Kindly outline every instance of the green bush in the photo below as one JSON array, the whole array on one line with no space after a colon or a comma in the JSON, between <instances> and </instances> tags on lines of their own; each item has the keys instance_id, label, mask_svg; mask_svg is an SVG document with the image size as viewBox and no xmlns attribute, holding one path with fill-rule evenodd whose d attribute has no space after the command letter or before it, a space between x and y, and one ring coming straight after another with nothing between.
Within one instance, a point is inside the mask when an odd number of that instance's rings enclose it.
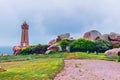
<instances>
[{"instance_id":1,"label":"green bush","mask_svg":"<svg viewBox=\"0 0 120 80\"><path fill-rule=\"evenodd\" d=\"M38 54L45 53L46 49L47 51L48 45L42 45L40 44L32 48L32 53L37 53Z\"/></svg>"},{"instance_id":2,"label":"green bush","mask_svg":"<svg viewBox=\"0 0 120 80\"><path fill-rule=\"evenodd\" d=\"M104 52L109 49L110 49L111 43L111 42L107 40L100 39L95 41L96 49L97 52Z\"/></svg>"},{"instance_id":3,"label":"green bush","mask_svg":"<svg viewBox=\"0 0 120 80\"><path fill-rule=\"evenodd\" d=\"M118 62L120 62L120 56L118 56Z\"/></svg>"},{"instance_id":4,"label":"green bush","mask_svg":"<svg viewBox=\"0 0 120 80\"><path fill-rule=\"evenodd\" d=\"M120 46L119 44L115 44L111 47L114 48L119 48Z\"/></svg>"},{"instance_id":5,"label":"green bush","mask_svg":"<svg viewBox=\"0 0 120 80\"><path fill-rule=\"evenodd\" d=\"M59 42L59 46L61 46L62 50L62 51L66 51L66 46L70 46L71 41L67 39L63 39L63 40Z\"/></svg>"},{"instance_id":6,"label":"green bush","mask_svg":"<svg viewBox=\"0 0 120 80\"><path fill-rule=\"evenodd\" d=\"M34 46L30 46L26 48L22 50L21 50L19 54L22 55L32 54L32 48L36 47Z\"/></svg>"},{"instance_id":7,"label":"green bush","mask_svg":"<svg viewBox=\"0 0 120 80\"><path fill-rule=\"evenodd\" d=\"M94 51L96 47L95 46L95 42L93 41L81 38L81 39L76 40L71 43L70 46L71 49L69 49L73 52L74 51L88 51L93 52Z\"/></svg>"},{"instance_id":8,"label":"green bush","mask_svg":"<svg viewBox=\"0 0 120 80\"><path fill-rule=\"evenodd\" d=\"M44 45L38 44L40 45L30 46L22 50L19 54L25 55L28 54L40 54L45 53L46 49L47 51L48 45Z\"/></svg>"}]
</instances>

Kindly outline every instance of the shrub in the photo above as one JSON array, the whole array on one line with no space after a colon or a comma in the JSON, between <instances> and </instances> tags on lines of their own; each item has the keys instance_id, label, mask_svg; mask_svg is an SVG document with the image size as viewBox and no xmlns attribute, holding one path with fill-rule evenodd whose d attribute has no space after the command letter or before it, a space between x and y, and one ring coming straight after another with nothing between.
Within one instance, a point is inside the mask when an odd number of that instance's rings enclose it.
<instances>
[{"instance_id":1,"label":"shrub","mask_svg":"<svg viewBox=\"0 0 120 80\"><path fill-rule=\"evenodd\" d=\"M19 54L25 55L28 54L35 54L33 53L37 54L40 54L45 53L46 49L47 51L48 45L44 45L38 44L40 45L30 46L22 50Z\"/></svg>"},{"instance_id":2,"label":"shrub","mask_svg":"<svg viewBox=\"0 0 120 80\"><path fill-rule=\"evenodd\" d=\"M120 56L118 56L118 62L120 62Z\"/></svg>"},{"instance_id":3,"label":"shrub","mask_svg":"<svg viewBox=\"0 0 120 80\"><path fill-rule=\"evenodd\" d=\"M61 46L62 50L62 51L66 51L66 47L69 46L70 46L71 41L67 39L63 39L63 40L59 42L59 46Z\"/></svg>"},{"instance_id":4,"label":"shrub","mask_svg":"<svg viewBox=\"0 0 120 80\"><path fill-rule=\"evenodd\" d=\"M40 53L45 53L46 49L47 51L48 45L42 45L40 44L32 48L31 52L33 53L42 54Z\"/></svg>"},{"instance_id":5,"label":"shrub","mask_svg":"<svg viewBox=\"0 0 120 80\"><path fill-rule=\"evenodd\" d=\"M32 54L32 48L36 46L30 46L26 48L22 50L21 50L19 54L22 55Z\"/></svg>"},{"instance_id":6,"label":"shrub","mask_svg":"<svg viewBox=\"0 0 120 80\"><path fill-rule=\"evenodd\" d=\"M118 52L118 62L120 62L120 52Z\"/></svg>"},{"instance_id":7,"label":"shrub","mask_svg":"<svg viewBox=\"0 0 120 80\"><path fill-rule=\"evenodd\" d=\"M119 44L115 44L111 47L114 48L119 48L120 46Z\"/></svg>"},{"instance_id":8,"label":"shrub","mask_svg":"<svg viewBox=\"0 0 120 80\"><path fill-rule=\"evenodd\" d=\"M109 49L110 49L111 43L111 42L107 40L100 39L95 41L96 49L97 52L103 52Z\"/></svg>"},{"instance_id":9,"label":"shrub","mask_svg":"<svg viewBox=\"0 0 120 80\"><path fill-rule=\"evenodd\" d=\"M93 52L95 49L95 42L93 41L81 38L81 39L76 40L71 43L70 48L71 46L71 51L88 51Z\"/></svg>"}]
</instances>

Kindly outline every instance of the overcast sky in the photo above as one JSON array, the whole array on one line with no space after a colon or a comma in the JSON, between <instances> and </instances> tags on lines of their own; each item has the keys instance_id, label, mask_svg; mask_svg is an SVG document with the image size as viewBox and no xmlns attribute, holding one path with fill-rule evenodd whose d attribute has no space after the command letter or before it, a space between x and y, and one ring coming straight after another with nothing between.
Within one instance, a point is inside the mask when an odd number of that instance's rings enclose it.
<instances>
[{"instance_id":1,"label":"overcast sky","mask_svg":"<svg viewBox=\"0 0 120 80\"><path fill-rule=\"evenodd\" d=\"M82 37L85 32L91 30L95 29L99 31L103 34L106 33L115 32L120 33L120 0L0 0L0 46L11 46L18 45L20 44L21 36L21 26L24 21L25 21L28 23L29 27L29 38L30 44L44 44L48 43L51 39L53 39L57 37L57 35L64 33L70 33L72 37L77 38L78 38Z\"/></svg>"}]
</instances>

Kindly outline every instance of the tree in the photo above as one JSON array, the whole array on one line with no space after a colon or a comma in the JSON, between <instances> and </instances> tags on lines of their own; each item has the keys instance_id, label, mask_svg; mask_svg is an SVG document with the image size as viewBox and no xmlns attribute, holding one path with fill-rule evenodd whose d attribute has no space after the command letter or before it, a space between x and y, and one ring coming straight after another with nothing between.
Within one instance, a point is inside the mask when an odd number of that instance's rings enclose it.
<instances>
[{"instance_id":1,"label":"tree","mask_svg":"<svg viewBox=\"0 0 120 80\"><path fill-rule=\"evenodd\" d=\"M62 48L62 51L66 51L66 47L69 46L70 46L71 41L67 39L63 39L63 40L59 42L59 46L63 47Z\"/></svg>"},{"instance_id":2,"label":"tree","mask_svg":"<svg viewBox=\"0 0 120 80\"><path fill-rule=\"evenodd\" d=\"M71 51L91 51L91 52L95 50L95 42L93 41L81 38L82 39L75 40L75 41L71 43L70 48L71 46Z\"/></svg>"},{"instance_id":3,"label":"tree","mask_svg":"<svg viewBox=\"0 0 120 80\"><path fill-rule=\"evenodd\" d=\"M110 48L111 44L111 42L107 40L100 39L95 41L96 49L97 52L104 52Z\"/></svg>"}]
</instances>

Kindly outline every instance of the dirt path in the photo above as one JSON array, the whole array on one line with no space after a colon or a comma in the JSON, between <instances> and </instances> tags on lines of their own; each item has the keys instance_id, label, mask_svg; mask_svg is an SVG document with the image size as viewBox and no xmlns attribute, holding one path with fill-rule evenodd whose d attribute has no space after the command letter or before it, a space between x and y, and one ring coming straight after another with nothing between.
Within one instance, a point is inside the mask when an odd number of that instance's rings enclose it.
<instances>
[{"instance_id":1,"label":"dirt path","mask_svg":"<svg viewBox=\"0 0 120 80\"><path fill-rule=\"evenodd\" d=\"M111 61L95 60L65 60L65 65L64 70L63 70L56 76L54 80L120 80L120 63L115 62Z\"/></svg>"}]
</instances>

